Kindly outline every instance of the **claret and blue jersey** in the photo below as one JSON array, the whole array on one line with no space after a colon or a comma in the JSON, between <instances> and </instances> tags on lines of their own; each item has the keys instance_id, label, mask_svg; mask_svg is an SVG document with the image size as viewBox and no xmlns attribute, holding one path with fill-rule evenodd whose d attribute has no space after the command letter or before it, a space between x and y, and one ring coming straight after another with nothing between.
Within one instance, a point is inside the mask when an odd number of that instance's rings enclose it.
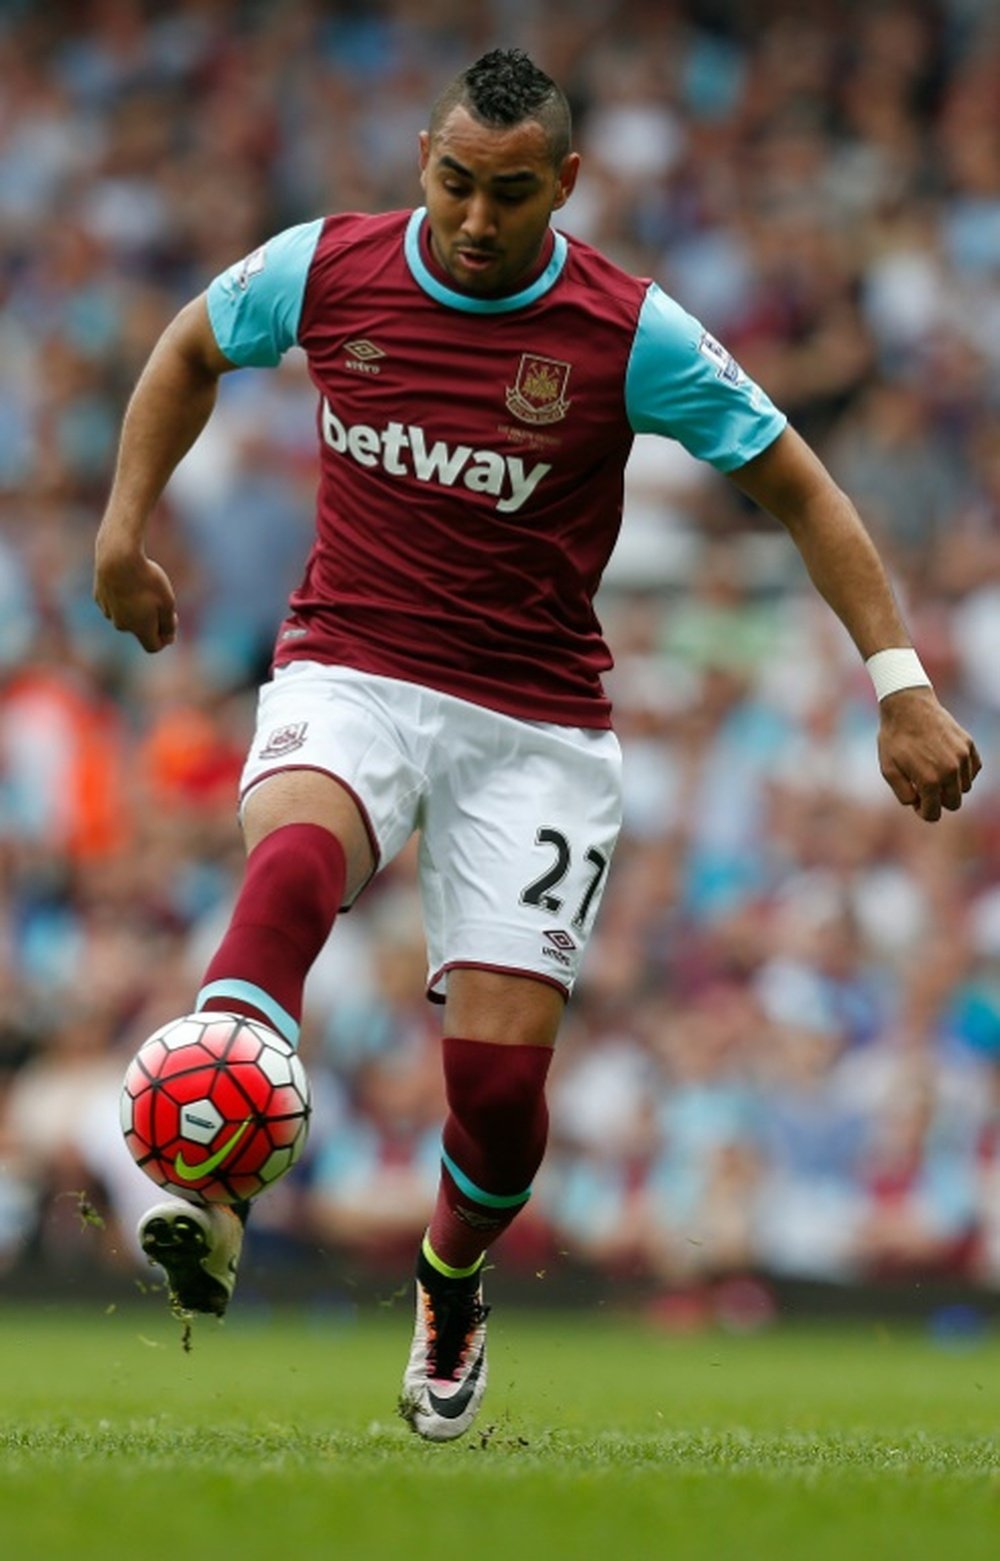
<instances>
[{"instance_id":1,"label":"claret and blue jersey","mask_svg":"<svg viewBox=\"0 0 1000 1561\"><path fill-rule=\"evenodd\" d=\"M304 348L317 391L321 469L315 543L277 641L276 664L304 657L416 682L522 718L593 727L611 723L600 677L611 663L592 603L621 524L623 471L635 432L654 432L672 438L725 473L737 469L772 444L786 419L704 328L651 282L631 277L587 245L554 233L548 260L520 293L492 299L470 296L449 286L430 258L423 210L376 216L336 215L284 231L211 283L206 300L220 351L239 366L272 366L295 344Z\"/></svg>"}]
</instances>

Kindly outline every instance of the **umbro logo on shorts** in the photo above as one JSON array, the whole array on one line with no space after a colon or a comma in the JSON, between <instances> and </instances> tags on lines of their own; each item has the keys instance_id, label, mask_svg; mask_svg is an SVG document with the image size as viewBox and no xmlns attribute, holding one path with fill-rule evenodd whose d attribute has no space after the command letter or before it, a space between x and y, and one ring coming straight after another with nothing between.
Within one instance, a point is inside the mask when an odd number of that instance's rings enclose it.
<instances>
[{"instance_id":1,"label":"umbro logo on shorts","mask_svg":"<svg viewBox=\"0 0 1000 1561\"><path fill-rule=\"evenodd\" d=\"M561 929L547 930L543 935L547 942L542 945L541 951L542 955L568 967L573 963L569 955L576 952L577 946L571 935Z\"/></svg>"},{"instance_id":2,"label":"umbro logo on shorts","mask_svg":"<svg viewBox=\"0 0 1000 1561\"><path fill-rule=\"evenodd\" d=\"M305 740L308 728L308 721L278 727L270 733L264 746L260 751L260 758L266 759L283 757L301 748Z\"/></svg>"}]
</instances>

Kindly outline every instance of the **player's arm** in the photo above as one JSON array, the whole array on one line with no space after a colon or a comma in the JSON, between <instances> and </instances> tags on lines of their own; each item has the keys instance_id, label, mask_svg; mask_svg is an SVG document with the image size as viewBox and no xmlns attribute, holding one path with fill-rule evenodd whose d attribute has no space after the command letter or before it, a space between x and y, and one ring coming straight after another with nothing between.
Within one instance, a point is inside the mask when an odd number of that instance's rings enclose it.
<instances>
[{"instance_id":1,"label":"player's arm","mask_svg":"<svg viewBox=\"0 0 1000 1561\"><path fill-rule=\"evenodd\" d=\"M100 609L117 629L133 633L147 651L155 652L174 642L178 617L172 585L164 570L145 554L145 534L149 517L173 471L201 433L214 408L220 375L235 367L218 348L203 294L185 306L168 326L154 348L134 390L124 418L113 485L95 544L94 597Z\"/></svg>"},{"instance_id":2,"label":"player's arm","mask_svg":"<svg viewBox=\"0 0 1000 1561\"><path fill-rule=\"evenodd\" d=\"M837 614L865 660L879 651L911 646L910 640L877 551L855 508L808 445L788 427L764 452L729 474L738 487L785 526L797 546L814 585ZM913 806L926 821L939 820L942 809L957 810L982 765L972 739L939 703L931 687L904 687L880 700L879 759L883 775L900 802Z\"/></svg>"}]
</instances>

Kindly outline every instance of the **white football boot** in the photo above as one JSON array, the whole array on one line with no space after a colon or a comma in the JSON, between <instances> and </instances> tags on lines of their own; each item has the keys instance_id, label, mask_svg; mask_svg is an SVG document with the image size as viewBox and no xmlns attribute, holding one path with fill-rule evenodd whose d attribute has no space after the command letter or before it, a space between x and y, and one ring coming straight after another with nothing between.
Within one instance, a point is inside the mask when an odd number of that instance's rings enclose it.
<instances>
[{"instance_id":1,"label":"white football boot","mask_svg":"<svg viewBox=\"0 0 1000 1561\"><path fill-rule=\"evenodd\" d=\"M483 1304L481 1270L467 1278L452 1280L439 1275L421 1252L417 1265L415 1329L400 1400L400 1413L414 1431L430 1441L447 1441L466 1433L477 1415L487 1384L486 1323L489 1308Z\"/></svg>"},{"instance_id":2,"label":"white football boot","mask_svg":"<svg viewBox=\"0 0 1000 1561\"><path fill-rule=\"evenodd\" d=\"M219 1316L224 1315L234 1289L244 1231L243 1221L235 1209L223 1204L203 1205L172 1199L154 1206L143 1215L138 1226L139 1244L151 1263L161 1266L166 1274L172 1304L182 1311L210 1313Z\"/></svg>"}]
</instances>

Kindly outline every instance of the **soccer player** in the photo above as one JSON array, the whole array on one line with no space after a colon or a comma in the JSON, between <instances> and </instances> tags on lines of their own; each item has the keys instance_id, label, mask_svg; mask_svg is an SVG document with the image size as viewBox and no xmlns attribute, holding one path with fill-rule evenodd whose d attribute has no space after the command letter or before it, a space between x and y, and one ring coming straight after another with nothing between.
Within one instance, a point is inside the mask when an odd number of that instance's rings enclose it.
<instances>
[{"instance_id":1,"label":"soccer player","mask_svg":"<svg viewBox=\"0 0 1000 1561\"><path fill-rule=\"evenodd\" d=\"M126 411L115 478L96 544L95 598L108 619L154 653L173 643L179 624L171 581L143 549L147 519L172 472L210 417L220 375L240 366L272 366L296 343L305 350L317 393L320 472L315 541L278 638L240 791L247 869L231 921L195 1005L258 1017L295 1043L306 976L340 912L418 830L431 996L443 1002L443 1064L448 1101L438 1199L416 1262L416 1327L403 1389L404 1414L421 1436L447 1441L471 1425L486 1384L482 1257L525 1205L547 1141L545 1086L553 1045L600 902L619 826L619 751L600 675L611 665L592 602L620 525L624 466L636 431L661 433L713 465L788 529L817 588L847 627L876 684L881 771L899 801L930 822L959 807L981 764L972 741L938 702L909 640L878 556L855 509L774 404L706 330L649 280L635 278L549 224L572 194L579 167L564 93L519 50L489 52L443 90L418 147L425 206L411 212L321 217L274 236L181 310L155 347ZM223 1312L232 1292L243 1224L229 1209L166 1202L140 1222L140 1239L184 1308Z\"/></svg>"}]
</instances>

